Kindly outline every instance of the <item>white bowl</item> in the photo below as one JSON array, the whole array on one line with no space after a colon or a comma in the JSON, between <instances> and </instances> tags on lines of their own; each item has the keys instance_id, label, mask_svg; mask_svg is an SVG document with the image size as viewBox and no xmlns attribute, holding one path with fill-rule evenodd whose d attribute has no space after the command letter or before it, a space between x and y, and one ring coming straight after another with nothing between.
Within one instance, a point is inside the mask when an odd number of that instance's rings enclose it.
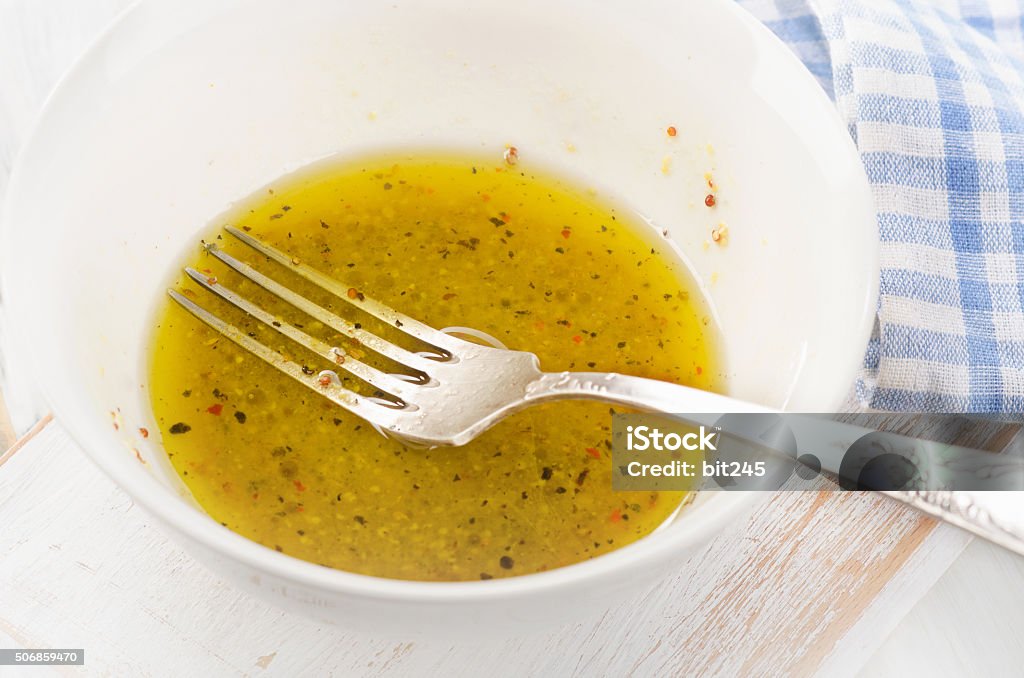
<instances>
[{"instance_id":1,"label":"white bowl","mask_svg":"<svg viewBox=\"0 0 1024 678\"><path fill-rule=\"evenodd\" d=\"M874 315L878 271L876 226L869 188L856 152L831 103L789 50L729 0L647 1L626 4L563 0L445 0L366 3L307 0L252 2L194 0L145 3L130 11L83 57L54 93L14 172L3 219L2 288L10 323L18 331L9 350L32 370L58 418L100 467L199 557L239 584L316 618L401 634L458 628L497 631L573 619L636 594L669 572L751 506L751 496L724 492L704 494L678 520L647 539L598 559L540 574L484 582L428 583L388 580L330 570L277 553L228 531L198 509L169 469L155 436L143 441L136 429L149 421L143 356L151 315L175 264L209 220L252 190L318 157L378 147L457 145L495 154L515 142L523 158L560 169L634 207L670 234L707 290L722 328L731 394L779 408L808 411L838 408L858 367ZM713 216L730 227L729 245L704 249ZM705 173L713 168L721 202L712 214L703 204Z\"/></svg>"}]
</instances>

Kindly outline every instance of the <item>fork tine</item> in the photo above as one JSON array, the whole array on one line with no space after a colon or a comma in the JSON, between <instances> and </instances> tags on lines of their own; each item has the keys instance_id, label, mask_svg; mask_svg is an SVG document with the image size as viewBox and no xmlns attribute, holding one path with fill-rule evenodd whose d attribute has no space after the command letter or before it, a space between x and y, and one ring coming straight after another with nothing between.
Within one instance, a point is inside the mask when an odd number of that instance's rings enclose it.
<instances>
[{"instance_id":1,"label":"fork tine","mask_svg":"<svg viewBox=\"0 0 1024 678\"><path fill-rule=\"evenodd\" d=\"M305 279L375 317L399 329L409 335L450 353L457 351L461 341L441 332L415 319L405 315L359 292L350 296L350 288L301 262L296 261L285 254L232 226L225 226L226 231L247 245L264 255L291 269Z\"/></svg>"},{"instance_id":2,"label":"fork tine","mask_svg":"<svg viewBox=\"0 0 1024 678\"><path fill-rule=\"evenodd\" d=\"M173 289L169 289L168 294L186 310L221 334L239 345L275 368L357 416L385 428L393 427L401 415L401 411L377 404L333 381L327 386L320 385L316 376L307 375L297 363L291 361L252 338L242 331L211 313Z\"/></svg>"},{"instance_id":3,"label":"fork tine","mask_svg":"<svg viewBox=\"0 0 1024 678\"><path fill-rule=\"evenodd\" d=\"M425 358L392 343L353 324L291 290L248 265L223 251L214 244L207 244L206 251L252 282L272 293L281 299L344 335L354 339L373 351L398 363L423 372L437 365L436 361Z\"/></svg>"},{"instance_id":4,"label":"fork tine","mask_svg":"<svg viewBox=\"0 0 1024 678\"><path fill-rule=\"evenodd\" d=\"M195 282L288 338L319 355L332 364L332 368L339 368L348 372L378 389L400 398L403 393L408 391L409 383L402 381L350 356L343 355L344 361L338 362L331 346L320 340L311 336L294 326L279 319L262 308L243 298L219 282L211 282L208 276L188 266L185 271Z\"/></svg>"}]
</instances>

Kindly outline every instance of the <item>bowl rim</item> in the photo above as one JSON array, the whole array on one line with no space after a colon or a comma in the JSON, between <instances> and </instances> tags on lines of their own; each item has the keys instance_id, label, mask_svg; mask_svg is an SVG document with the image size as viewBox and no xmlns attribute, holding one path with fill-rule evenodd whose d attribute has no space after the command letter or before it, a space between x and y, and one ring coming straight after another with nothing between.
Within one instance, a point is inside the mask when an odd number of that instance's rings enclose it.
<instances>
[{"instance_id":1,"label":"bowl rim","mask_svg":"<svg viewBox=\"0 0 1024 678\"><path fill-rule=\"evenodd\" d=\"M656 537L648 536L602 556L543 572L483 581L423 581L392 579L328 568L281 553L243 537L183 503L152 477L141 483L90 450L90 431L95 423L87 412L65 407L52 382L37 377L36 386L62 426L87 456L122 490L174 532L197 543L215 554L223 555L249 567L313 589L360 598L407 603L442 603L491 602L573 586L590 586L617 576L627 576L626 568L663 563L688 544L703 543L755 504L760 492L716 492L684 509L690 529ZM13 227L13 217L23 166L32 155L55 110L61 106L71 83L100 59L102 49L142 6L156 4L161 0L138 0L122 10L61 76L47 98L16 157L0 217L0 260L8 259L10 248L2 246ZM828 97L787 46L749 13L730 0L704 0L719 5L753 33L756 51L773 50L794 66L792 76L809 96ZM0 287L7 301L0 310L11 322L7 345L11 355L27 356L29 364L39 364L27 336L19 330L26 324L14 322L5 265L0 265ZM878 256L866 264L872 275L862 314L856 325L865 346L874 321L878 287ZM860 352L836 373L852 378L864 357ZM848 384L827 406L837 408L847 395ZM834 123L837 132L849 136L837 112ZM163 490L151 493L143 491L145 482ZM861 165L857 174L868 180ZM859 165L859 153L850 153Z\"/></svg>"}]
</instances>

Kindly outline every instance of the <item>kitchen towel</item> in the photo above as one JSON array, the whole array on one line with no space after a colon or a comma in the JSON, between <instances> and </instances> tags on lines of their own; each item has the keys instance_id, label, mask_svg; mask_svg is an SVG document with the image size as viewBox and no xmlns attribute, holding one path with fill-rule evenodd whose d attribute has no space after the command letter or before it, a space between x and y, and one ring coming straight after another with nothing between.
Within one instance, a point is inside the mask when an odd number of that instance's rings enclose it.
<instances>
[{"instance_id":1,"label":"kitchen towel","mask_svg":"<svg viewBox=\"0 0 1024 678\"><path fill-rule=\"evenodd\" d=\"M1013 0L738 0L794 50L836 103L860 151L874 192L881 245L881 279L877 321L854 392L860 406L883 410L1003 413L1024 413L1024 2Z\"/></svg>"}]
</instances>

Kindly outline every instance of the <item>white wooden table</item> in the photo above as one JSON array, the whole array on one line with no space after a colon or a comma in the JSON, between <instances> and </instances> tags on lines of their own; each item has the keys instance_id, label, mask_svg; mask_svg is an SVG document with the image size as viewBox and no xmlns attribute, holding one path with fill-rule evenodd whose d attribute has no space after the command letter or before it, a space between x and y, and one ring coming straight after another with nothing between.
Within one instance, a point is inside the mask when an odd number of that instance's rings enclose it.
<instances>
[{"instance_id":1,"label":"white wooden table","mask_svg":"<svg viewBox=\"0 0 1024 678\"><path fill-rule=\"evenodd\" d=\"M478 675L651 675L689 673L771 673L845 675L961 674L968 667L989 667L988 675L1010 675L1024 665L1024 568L1020 559L982 545L971 545L967 536L874 496L826 494L779 494L748 521L679 568L679 575L633 605L552 633L483 644L472 638L400 642L355 636L280 611L237 590L197 564L85 458L56 422L39 428L14 454L3 456L7 431L0 415L0 647L85 647L89 675ZM129 0L0 0L0 192L6 185L12 157L55 79ZM6 395L19 432L44 414L30 397L25 377L14 365L4 376ZM25 675L47 675L35 668Z\"/></svg>"}]
</instances>

